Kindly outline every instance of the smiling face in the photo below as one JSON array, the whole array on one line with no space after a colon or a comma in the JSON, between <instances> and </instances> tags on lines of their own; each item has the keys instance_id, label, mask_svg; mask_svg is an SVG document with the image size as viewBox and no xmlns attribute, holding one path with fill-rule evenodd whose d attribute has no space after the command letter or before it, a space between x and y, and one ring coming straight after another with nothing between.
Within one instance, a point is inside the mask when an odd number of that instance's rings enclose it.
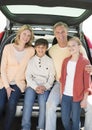
<instances>
[{"instance_id":1,"label":"smiling face","mask_svg":"<svg viewBox=\"0 0 92 130\"><path fill-rule=\"evenodd\" d=\"M21 43L24 43L25 44L29 42L31 38L31 32L28 30L23 30L25 31L21 32L20 37L20 39L19 39Z\"/></svg>"},{"instance_id":2,"label":"smiling face","mask_svg":"<svg viewBox=\"0 0 92 130\"><path fill-rule=\"evenodd\" d=\"M71 55L78 54L79 54L80 50L80 45L77 41L73 40L70 40L68 43L68 47Z\"/></svg>"},{"instance_id":3,"label":"smiling face","mask_svg":"<svg viewBox=\"0 0 92 130\"><path fill-rule=\"evenodd\" d=\"M42 57L44 56L47 50L47 46L41 45L37 45L35 48L36 52L36 55L41 58Z\"/></svg>"},{"instance_id":4,"label":"smiling face","mask_svg":"<svg viewBox=\"0 0 92 130\"><path fill-rule=\"evenodd\" d=\"M57 40L57 44L58 43L60 47L66 47L67 45L67 41L68 29L68 25L66 23L62 22L57 22L53 27L54 34Z\"/></svg>"},{"instance_id":5,"label":"smiling face","mask_svg":"<svg viewBox=\"0 0 92 130\"><path fill-rule=\"evenodd\" d=\"M22 44L21 45L23 44L26 48L27 47L31 46L34 38L34 34L32 29L30 25L24 25L20 27L16 35L15 42L16 45Z\"/></svg>"},{"instance_id":6,"label":"smiling face","mask_svg":"<svg viewBox=\"0 0 92 130\"><path fill-rule=\"evenodd\" d=\"M67 38L67 29L63 26L57 26L54 32L55 36L59 42L60 41L65 42Z\"/></svg>"},{"instance_id":7,"label":"smiling face","mask_svg":"<svg viewBox=\"0 0 92 130\"><path fill-rule=\"evenodd\" d=\"M47 50L47 46L41 45L39 45L35 47L37 57L38 56L39 57L43 57L45 54Z\"/></svg>"}]
</instances>

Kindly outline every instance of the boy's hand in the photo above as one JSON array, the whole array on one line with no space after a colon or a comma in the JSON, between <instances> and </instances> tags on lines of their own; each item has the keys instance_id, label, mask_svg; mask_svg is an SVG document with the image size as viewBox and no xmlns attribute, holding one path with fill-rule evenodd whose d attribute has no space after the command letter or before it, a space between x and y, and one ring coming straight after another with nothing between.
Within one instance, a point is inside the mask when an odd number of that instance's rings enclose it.
<instances>
[{"instance_id":1,"label":"boy's hand","mask_svg":"<svg viewBox=\"0 0 92 130\"><path fill-rule=\"evenodd\" d=\"M44 86L39 86L37 87L36 88L36 93L41 94L43 94L46 89Z\"/></svg>"}]
</instances>

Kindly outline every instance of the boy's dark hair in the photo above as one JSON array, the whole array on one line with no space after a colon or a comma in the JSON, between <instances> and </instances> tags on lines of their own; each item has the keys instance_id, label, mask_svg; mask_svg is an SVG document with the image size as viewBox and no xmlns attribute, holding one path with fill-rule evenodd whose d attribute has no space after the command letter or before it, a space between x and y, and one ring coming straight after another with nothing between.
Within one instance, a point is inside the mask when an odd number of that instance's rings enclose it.
<instances>
[{"instance_id":1,"label":"boy's dark hair","mask_svg":"<svg viewBox=\"0 0 92 130\"><path fill-rule=\"evenodd\" d=\"M48 49L48 41L46 39L42 38L38 39L35 41L35 47L41 45L46 46Z\"/></svg>"}]
</instances>

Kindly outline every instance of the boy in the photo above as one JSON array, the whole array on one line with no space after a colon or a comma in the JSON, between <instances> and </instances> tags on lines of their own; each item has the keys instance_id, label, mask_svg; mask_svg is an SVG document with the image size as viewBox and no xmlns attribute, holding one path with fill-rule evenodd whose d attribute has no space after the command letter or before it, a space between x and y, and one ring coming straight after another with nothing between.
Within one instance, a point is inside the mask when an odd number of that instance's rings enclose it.
<instances>
[{"instance_id":1,"label":"boy","mask_svg":"<svg viewBox=\"0 0 92 130\"><path fill-rule=\"evenodd\" d=\"M36 52L35 56L31 59L30 60L27 67L26 74L27 87L26 89L24 103L23 115L22 122L22 130L30 130L31 125L30 121L32 114L32 108L36 97L37 95L39 107L39 114L38 125L37 130L44 130L45 128L45 119L46 103L49 93L49 91L52 86L55 79L55 71L53 63L51 58L46 55L46 53L48 46L48 41L42 38L40 39L38 39L35 43L35 48Z\"/></svg>"}]
</instances>

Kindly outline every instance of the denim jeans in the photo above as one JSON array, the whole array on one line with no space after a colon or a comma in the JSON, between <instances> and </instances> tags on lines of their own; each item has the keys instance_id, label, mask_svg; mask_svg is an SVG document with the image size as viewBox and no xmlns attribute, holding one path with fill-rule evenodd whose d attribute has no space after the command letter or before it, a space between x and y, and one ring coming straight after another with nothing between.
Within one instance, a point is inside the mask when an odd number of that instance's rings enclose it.
<instances>
[{"instance_id":1,"label":"denim jeans","mask_svg":"<svg viewBox=\"0 0 92 130\"><path fill-rule=\"evenodd\" d=\"M60 83L59 82L55 82L55 83L51 91L46 104L46 126L45 130L56 130L56 121L57 117L56 113L57 107L60 103Z\"/></svg>"},{"instance_id":2,"label":"denim jeans","mask_svg":"<svg viewBox=\"0 0 92 130\"><path fill-rule=\"evenodd\" d=\"M4 86L1 90L0 88L0 120L1 118L3 115L2 116L4 109L7 97L7 94L5 89Z\"/></svg>"},{"instance_id":3,"label":"denim jeans","mask_svg":"<svg viewBox=\"0 0 92 130\"><path fill-rule=\"evenodd\" d=\"M91 123L92 119L92 95L89 95L87 101L87 107L85 111L85 119L84 130L92 130L92 121Z\"/></svg>"},{"instance_id":4,"label":"denim jeans","mask_svg":"<svg viewBox=\"0 0 92 130\"><path fill-rule=\"evenodd\" d=\"M33 105L35 101L36 96L37 96L39 107L39 116L37 129L41 130L39 129L45 129L45 119L46 107L46 103L49 93L48 89L47 91L46 91L42 94L38 94L34 91L36 90L34 90L30 87L28 87L25 92L24 107L23 111L22 124L22 130L30 130L31 126L31 122L32 110Z\"/></svg>"},{"instance_id":5,"label":"denim jeans","mask_svg":"<svg viewBox=\"0 0 92 130\"><path fill-rule=\"evenodd\" d=\"M81 107L80 106L80 102L73 102L73 98L70 96L63 95L62 97L62 101L61 106L62 106L61 111L62 117L61 115L63 125L65 129L66 130L79 130L80 128L79 129L80 117ZM70 119L71 117L71 121Z\"/></svg>"},{"instance_id":6,"label":"denim jeans","mask_svg":"<svg viewBox=\"0 0 92 130\"><path fill-rule=\"evenodd\" d=\"M0 92L0 114L2 114L2 112L5 106L6 102L7 101L8 101L7 104L6 110L5 121L4 126L4 130L10 130L11 128L12 123L15 115L17 103L19 98L21 94L21 92L19 88L18 89L17 85L10 85L10 87L11 87L16 91L12 91L12 92L9 99L7 99L7 94L5 88L1 89Z\"/></svg>"}]
</instances>

